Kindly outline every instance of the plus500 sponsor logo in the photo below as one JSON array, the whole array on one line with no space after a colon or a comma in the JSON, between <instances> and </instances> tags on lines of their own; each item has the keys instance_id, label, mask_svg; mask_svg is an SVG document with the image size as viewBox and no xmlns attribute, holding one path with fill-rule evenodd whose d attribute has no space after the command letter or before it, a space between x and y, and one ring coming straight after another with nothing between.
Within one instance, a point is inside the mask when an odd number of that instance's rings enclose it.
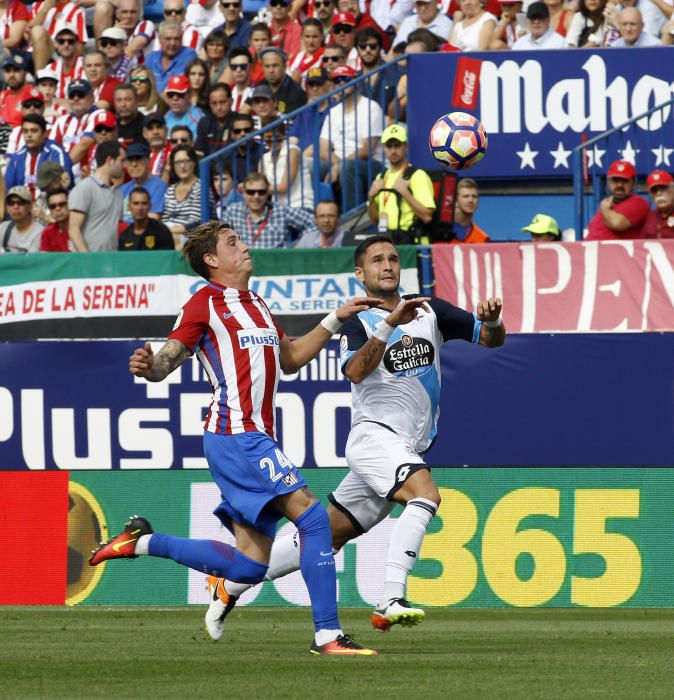
<instances>
[{"instance_id":1,"label":"plus500 sponsor logo","mask_svg":"<svg viewBox=\"0 0 674 700\"><path fill-rule=\"evenodd\" d=\"M271 329L242 329L237 332L240 349L249 349L254 347L266 345L269 346L279 346L279 338L277 332Z\"/></svg>"}]
</instances>

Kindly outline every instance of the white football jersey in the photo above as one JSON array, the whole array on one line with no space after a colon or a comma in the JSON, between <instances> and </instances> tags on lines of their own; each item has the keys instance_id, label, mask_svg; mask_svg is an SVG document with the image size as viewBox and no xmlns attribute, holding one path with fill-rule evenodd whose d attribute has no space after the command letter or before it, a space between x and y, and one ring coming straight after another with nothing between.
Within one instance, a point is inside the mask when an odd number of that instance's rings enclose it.
<instances>
[{"instance_id":1,"label":"white football jersey","mask_svg":"<svg viewBox=\"0 0 674 700\"><path fill-rule=\"evenodd\" d=\"M352 425L368 421L383 425L405 439L416 452L421 453L429 448L437 433L441 382L440 347L446 340L461 339L475 343L479 341L482 322L474 315L438 298L434 298L429 302L430 312L420 308L418 318L410 323L396 327L389 339L384 355L378 367L359 384L352 384ZM340 343L340 358L343 371L349 360L372 336L376 328L391 312L387 309L375 308L362 312L343 325ZM419 295L407 295L403 298L412 298Z\"/></svg>"}]
</instances>

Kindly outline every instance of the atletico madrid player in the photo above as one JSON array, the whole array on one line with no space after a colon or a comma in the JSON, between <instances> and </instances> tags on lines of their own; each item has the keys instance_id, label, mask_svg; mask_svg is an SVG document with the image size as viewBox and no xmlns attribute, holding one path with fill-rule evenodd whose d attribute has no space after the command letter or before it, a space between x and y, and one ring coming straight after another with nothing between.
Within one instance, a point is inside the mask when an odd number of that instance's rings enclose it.
<instances>
[{"instance_id":1,"label":"atletico madrid player","mask_svg":"<svg viewBox=\"0 0 674 700\"><path fill-rule=\"evenodd\" d=\"M159 382L196 352L214 391L204 427L204 450L212 476L221 491L222 501L214 513L236 537L236 549L220 541L185 539L154 532L145 517L133 516L121 533L96 549L89 562L94 566L108 559L146 555L167 558L210 575L244 583L261 582L266 574L277 522L284 516L296 524L301 538L300 567L308 589L313 611L315 638L309 650L315 654L350 655L373 655L377 652L358 645L339 628L336 599L336 579L329 520L325 509L308 489L303 478L276 442L275 401L280 369L293 373L311 361L345 321L381 303L381 299L365 297L351 299L324 319L309 333L291 342L276 323L263 299L248 287L253 268L248 248L234 231L217 221L200 225L187 240L183 251L194 270L208 282L185 304L165 345L154 356L149 343L134 352L128 365L132 374Z\"/></svg>"}]
</instances>

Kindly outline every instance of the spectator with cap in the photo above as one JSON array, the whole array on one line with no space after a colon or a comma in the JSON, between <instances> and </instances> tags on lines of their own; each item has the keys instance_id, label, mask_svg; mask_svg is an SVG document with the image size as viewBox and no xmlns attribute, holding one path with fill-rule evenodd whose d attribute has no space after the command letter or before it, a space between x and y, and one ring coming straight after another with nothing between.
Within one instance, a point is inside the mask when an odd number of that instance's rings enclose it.
<instances>
[{"instance_id":1,"label":"spectator with cap","mask_svg":"<svg viewBox=\"0 0 674 700\"><path fill-rule=\"evenodd\" d=\"M562 49L568 46L566 39L553 30L550 26L550 14L547 5L541 1L537 1L530 4L526 13L529 31L528 33L518 39L512 46L512 50Z\"/></svg>"},{"instance_id":2,"label":"spectator with cap","mask_svg":"<svg viewBox=\"0 0 674 700\"><path fill-rule=\"evenodd\" d=\"M340 247L343 243L344 231L339 225L339 206L335 201L329 200L324 200L315 205L315 213L316 229L312 229L305 232L297 242L294 247L301 248L327 248Z\"/></svg>"},{"instance_id":3,"label":"spectator with cap","mask_svg":"<svg viewBox=\"0 0 674 700\"><path fill-rule=\"evenodd\" d=\"M51 131L52 138L63 146L70 156L73 163L79 163L85 156L90 146L94 143L93 132L93 125L96 114L105 111L97 109L94 105L94 97L91 85L84 79L71 82L68 89L70 112L57 120Z\"/></svg>"},{"instance_id":4,"label":"spectator with cap","mask_svg":"<svg viewBox=\"0 0 674 700\"><path fill-rule=\"evenodd\" d=\"M5 89L0 92L0 123L7 125L12 128L20 125L22 120L21 103L24 93L27 72L25 59L20 55L10 55L3 62L3 78ZM11 129L6 128L7 138Z\"/></svg>"},{"instance_id":5,"label":"spectator with cap","mask_svg":"<svg viewBox=\"0 0 674 700\"><path fill-rule=\"evenodd\" d=\"M9 188L19 185L24 185L34 192L37 188L37 178L40 167L47 161L54 161L62 166L72 181L73 176L71 160L63 147L55 141L47 138L47 125L44 117L38 114L30 114L23 118L23 136L25 143L16 153L10 157L5 176L5 184Z\"/></svg>"},{"instance_id":6,"label":"spectator with cap","mask_svg":"<svg viewBox=\"0 0 674 700\"><path fill-rule=\"evenodd\" d=\"M191 104L190 97L190 88L189 79L184 75L176 75L169 78L166 88L166 96L169 107L169 111L165 115L166 124L170 131L177 125L181 125L187 127L192 134L193 139L196 135L199 122L204 116L204 112L198 107Z\"/></svg>"},{"instance_id":7,"label":"spectator with cap","mask_svg":"<svg viewBox=\"0 0 674 700\"><path fill-rule=\"evenodd\" d=\"M198 156L203 157L223 148L229 142L229 130L231 126L233 117L232 110L232 95L229 86L224 83L217 83L210 88L208 97L210 112L199 120L194 146Z\"/></svg>"},{"instance_id":8,"label":"spectator with cap","mask_svg":"<svg viewBox=\"0 0 674 700\"><path fill-rule=\"evenodd\" d=\"M674 238L674 179L670 173L662 170L654 170L648 176L646 184L651 198L655 206L655 210L649 211L642 228L641 237L650 239L657 238Z\"/></svg>"},{"instance_id":9,"label":"spectator with cap","mask_svg":"<svg viewBox=\"0 0 674 700\"><path fill-rule=\"evenodd\" d=\"M370 28L377 32L381 40L384 50L388 51L391 47L391 40L388 34L376 20L371 16L369 8L364 12L362 12L359 0L337 0L338 8L340 12L351 14L355 20L354 32L357 32L367 28ZM390 26L390 22L386 27Z\"/></svg>"},{"instance_id":10,"label":"spectator with cap","mask_svg":"<svg viewBox=\"0 0 674 700\"><path fill-rule=\"evenodd\" d=\"M374 176L381 171L383 158L380 142L384 121L384 117L381 107L375 102L360 94L355 85L344 88L342 101L331 108L323 124L320 134L320 159L332 162L331 181L340 183L342 193L344 210L348 211L365 201L370 183ZM331 76L335 86L346 85L358 76L356 71L347 65L336 69Z\"/></svg>"},{"instance_id":11,"label":"spectator with cap","mask_svg":"<svg viewBox=\"0 0 674 700\"><path fill-rule=\"evenodd\" d=\"M457 184L453 227L455 238L452 243L478 244L489 242L489 236L475 223L474 219L479 203L479 189L476 181L471 178L461 178Z\"/></svg>"},{"instance_id":12,"label":"spectator with cap","mask_svg":"<svg viewBox=\"0 0 674 700\"><path fill-rule=\"evenodd\" d=\"M611 48L648 47L663 46L662 42L659 38L648 33L644 28L643 18L640 10L634 7L625 7L619 15L618 24L618 28L620 32L620 38L611 44Z\"/></svg>"},{"instance_id":13,"label":"spectator with cap","mask_svg":"<svg viewBox=\"0 0 674 700\"><path fill-rule=\"evenodd\" d=\"M21 107L22 119L29 114L37 114L44 117L44 98L42 92L38 89L26 84L21 102ZM18 151L24 144L23 129L22 123L11 131L5 152L6 156L12 155Z\"/></svg>"},{"instance_id":14,"label":"spectator with cap","mask_svg":"<svg viewBox=\"0 0 674 700\"><path fill-rule=\"evenodd\" d=\"M217 29L222 30L229 44L229 48L233 48L237 46L248 46L251 29L251 24L241 16L242 5L241 0L219 0L219 6L225 21Z\"/></svg>"},{"instance_id":15,"label":"spectator with cap","mask_svg":"<svg viewBox=\"0 0 674 700\"><path fill-rule=\"evenodd\" d=\"M113 110L114 106L114 90L121 82L115 78L112 78L109 74L110 64L104 52L96 48L85 49L83 57L83 64L84 76L91 86L94 96L94 102L99 109Z\"/></svg>"},{"instance_id":16,"label":"spectator with cap","mask_svg":"<svg viewBox=\"0 0 674 700\"><path fill-rule=\"evenodd\" d=\"M414 243L422 235L417 223L421 222L423 227L430 224L436 207L432 180L425 171L410 165L408 158L408 139L406 126L399 124L392 124L385 129L381 137L385 157L390 164L389 168L374 179L368 194L368 215L381 233L387 233L396 243Z\"/></svg>"},{"instance_id":17,"label":"spectator with cap","mask_svg":"<svg viewBox=\"0 0 674 700\"><path fill-rule=\"evenodd\" d=\"M305 90L305 80L308 70L312 67L320 64L324 49L324 37L321 24L316 18L309 18L302 23L302 49L290 58L287 70L292 79L301 84Z\"/></svg>"},{"instance_id":18,"label":"spectator with cap","mask_svg":"<svg viewBox=\"0 0 674 700\"><path fill-rule=\"evenodd\" d=\"M640 237L642 226L650 210L649 202L642 197L634 194L637 173L633 164L624 160L617 160L610 165L607 175L607 183L610 194L601 201L599 209L589 223L587 240L608 240L635 239Z\"/></svg>"},{"instance_id":19,"label":"spectator with cap","mask_svg":"<svg viewBox=\"0 0 674 700\"><path fill-rule=\"evenodd\" d=\"M526 29L521 26L518 16L522 11L523 4L521 0L499 0L501 8L500 18L496 26L493 31L489 49L493 50L512 49L515 42L526 33Z\"/></svg>"},{"instance_id":20,"label":"spectator with cap","mask_svg":"<svg viewBox=\"0 0 674 700\"><path fill-rule=\"evenodd\" d=\"M0 222L0 249L2 253L27 253L39 251L41 235L43 229L42 225L34 221L32 214L32 197L28 188L20 185L9 188L5 198L5 209L9 217L8 221Z\"/></svg>"},{"instance_id":21,"label":"spectator with cap","mask_svg":"<svg viewBox=\"0 0 674 700\"><path fill-rule=\"evenodd\" d=\"M263 144L253 139L243 141L254 129L253 117L248 114L234 114L230 134L230 143L239 142L236 148L227 156L222 159L222 163L231 173L236 184L240 184L248 173L258 169L264 150Z\"/></svg>"},{"instance_id":22,"label":"spectator with cap","mask_svg":"<svg viewBox=\"0 0 674 700\"><path fill-rule=\"evenodd\" d=\"M148 142L150 149L150 170L152 174L161 178L165 183L169 183L169 157L172 147L168 137L168 130L163 116L158 112L147 114L144 121L143 138Z\"/></svg>"},{"instance_id":23,"label":"spectator with cap","mask_svg":"<svg viewBox=\"0 0 674 700\"><path fill-rule=\"evenodd\" d=\"M82 45L78 38L77 29L74 25L63 21L56 27L54 41L56 58L50 61L46 67L57 75L57 82L56 99L62 104L66 104L68 87L73 80L83 79L83 61L80 51Z\"/></svg>"},{"instance_id":24,"label":"spectator with cap","mask_svg":"<svg viewBox=\"0 0 674 700\"><path fill-rule=\"evenodd\" d=\"M126 169L130 180L121 185L120 191L124 198L124 207L122 219L125 223L131 223L132 219L129 201L129 195L134 188L141 187L146 190L150 198L150 209L148 215L152 218L160 220L164 207L164 199L167 188L166 183L159 177L152 174L150 167L150 146L143 138L129 145L126 149Z\"/></svg>"},{"instance_id":25,"label":"spectator with cap","mask_svg":"<svg viewBox=\"0 0 674 700\"><path fill-rule=\"evenodd\" d=\"M95 156L97 147L103 143L113 141L117 142L119 138L117 122L113 113L108 111L98 111L95 116L93 122L93 137L94 141L89 148L86 155L80 163L82 179L96 172L96 160Z\"/></svg>"},{"instance_id":26,"label":"spectator with cap","mask_svg":"<svg viewBox=\"0 0 674 700\"><path fill-rule=\"evenodd\" d=\"M46 193L46 204L49 210L52 222L43 229L41 236L39 248L40 252L72 252L73 246L69 236L69 224L68 191L62 188L58 188Z\"/></svg>"},{"instance_id":27,"label":"spectator with cap","mask_svg":"<svg viewBox=\"0 0 674 700\"><path fill-rule=\"evenodd\" d=\"M290 207L270 201L269 182L264 174L259 172L250 172L243 181L242 188L244 201L232 204L225 209L223 219L237 232L244 243L251 248L274 248L289 247L308 231L316 231L317 229L312 213L304 209Z\"/></svg>"},{"instance_id":28,"label":"spectator with cap","mask_svg":"<svg viewBox=\"0 0 674 700\"><path fill-rule=\"evenodd\" d=\"M159 41L160 49L151 52L147 57L145 64L154 74L157 90L162 94L166 89L170 78L183 76L188 63L198 56L193 49L182 46L182 29L178 23L164 21L159 26Z\"/></svg>"},{"instance_id":29,"label":"spectator with cap","mask_svg":"<svg viewBox=\"0 0 674 700\"><path fill-rule=\"evenodd\" d=\"M126 145L143 138L144 116L140 111L138 107L138 100L136 92L131 83L121 83L115 88L114 95L114 110L117 118L118 136L123 144Z\"/></svg>"},{"instance_id":30,"label":"spectator with cap","mask_svg":"<svg viewBox=\"0 0 674 700\"><path fill-rule=\"evenodd\" d=\"M56 96L58 85L58 75L51 69L47 67L37 73L36 85L42 94L44 99L44 116L49 126L52 126L58 118L68 113L67 108L56 101Z\"/></svg>"},{"instance_id":31,"label":"spectator with cap","mask_svg":"<svg viewBox=\"0 0 674 700\"><path fill-rule=\"evenodd\" d=\"M345 65L353 68L357 71L360 67L360 62L357 51L355 47L355 33L356 19L351 13L345 12L338 12L333 17L332 36L335 44L339 45L343 50L345 58Z\"/></svg>"},{"instance_id":32,"label":"spectator with cap","mask_svg":"<svg viewBox=\"0 0 674 700\"><path fill-rule=\"evenodd\" d=\"M449 40L453 25L452 20L440 10L440 6L436 0L416 0L414 4L416 12L403 19L393 42L394 45L407 41L410 33L419 28L426 28L434 34L442 39ZM454 40L451 43L458 45Z\"/></svg>"},{"instance_id":33,"label":"spectator with cap","mask_svg":"<svg viewBox=\"0 0 674 700\"><path fill-rule=\"evenodd\" d=\"M530 224L522 228L522 232L529 233L533 242L561 241L561 234L557 222L553 217L543 214L536 214L533 218Z\"/></svg>"},{"instance_id":34,"label":"spectator with cap","mask_svg":"<svg viewBox=\"0 0 674 700\"><path fill-rule=\"evenodd\" d=\"M313 157L313 140L314 128L319 134L331 104L324 96L334 88L325 68L321 66L314 66L307 71L306 82L306 90L308 97L308 102L313 105L313 109L304 110L294 119L289 131L290 144L294 144L298 146L305 159ZM326 175L327 168L321 174L321 180Z\"/></svg>"},{"instance_id":35,"label":"spectator with cap","mask_svg":"<svg viewBox=\"0 0 674 700\"><path fill-rule=\"evenodd\" d=\"M232 77L231 100L231 111L236 113L241 112L252 94L253 90L253 85L251 77L252 72L253 60L251 53L247 48L241 47L236 47L229 52L229 67Z\"/></svg>"},{"instance_id":36,"label":"spectator with cap","mask_svg":"<svg viewBox=\"0 0 674 700\"><path fill-rule=\"evenodd\" d=\"M125 52L127 41L127 36L125 31L120 27L109 27L103 31L98 40L98 45L100 49L105 55L110 65L109 70L109 75L113 78L123 83L128 79L131 70L136 64L136 58L127 56Z\"/></svg>"},{"instance_id":37,"label":"spectator with cap","mask_svg":"<svg viewBox=\"0 0 674 700\"><path fill-rule=\"evenodd\" d=\"M164 108L164 103L160 99L156 88L156 84L152 72L146 66L142 65L132 69L129 80L129 84L134 88L137 100L138 111L145 115L151 114L157 112L160 108Z\"/></svg>"},{"instance_id":38,"label":"spectator with cap","mask_svg":"<svg viewBox=\"0 0 674 700\"><path fill-rule=\"evenodd\" d=\"M55 161L45 161L38 170L37 181L38 190L34 199L33 208L33 215L34 219L45 226L55 222L47 204L47 197L50 192L57 190L64 190L68 192L72 185L72 180L61 165Z\"/></svg>"},{"instance_id":39,"label":"spectator with cap","mask_svg":"<svg viewBox=\"0 0 674 700\"><path fill-rule=\"evenodd\" d=\"M277 102L278 111L287 115L306 104L307 98L305 93L300 86L287 75L287 55L281 49L274 47L266 47L260 53L265 78L258 84L268 86Z\"/></svg>"},{"instance_id":40,"label":"spectator with cap","mask_svg":"<svg viewBox=\"0 0 674 700\"><path fill-rule=\"evenodd\" d=\"M497 20L496 16L486 10L486 3L481 0L460 0L462 16L461 20L455 23L448 38L450 44L464 51L480 51L488 48ZM425 27L437 34L429 24ZM416 6L419 13L419 5L417 0Z\"/></svg>"},{"instance_id":41,"label":"spectator with cap","mask_svg":"<svg viewBox=\"0 0 674 700\"><path fill-rule=\"evenodd\" d=\"M144 186L133 186L128 195L128 205L130 213L130 223L120 234L118 245L119 251L142 250L173 250L175 246L171 232L165 225L152 216L151 210L152 206L150 193Z\"/></svg>"},{"instance_id":42,"label":"spectator with cap","mask_svg":"<svg viewBox=\"0 0 674 700\"><path fill-rule=\"evenodd\" d=\"M81 253L117 250L118 226L121 220L123 205L123 198L119 190L113 187L113 182L123 175L125 153L117 142L106 142L97 147L96 158L96 173L80 181L69 194L70 217L69 222L69 235L76 251Z\"/></svg>"},{"instance_id":43,"label":"spectator with cap","mask_svg":"<svg viewBox=\"0 0 674 700\"><path fill-rule=\"evenodd\" d=\"M260 129L263 123L268 123L279 117L279 113L276 100L269 86L265 85L257 85L253 91L250 100L250 105L252 109L252 114L254 122L254 126L256 130Z\"/></svg>"},{"instance_id":44,"label":"spectator with cap","mask_svg":"<svg viewBox=\"0 0 674 700\"><path fill-rule=\"evenodd\" d=\"M85 14L83 9L77 4L70 2L59 2L55 0L39 0L31 6L31 18L29 24L31 35L31 45L33 49L33 61L35 70L39 70L46 66L54 52L54 44L57 40L59 27L65 22L74 28L76 41L80 44L85 44L88 39Z\"/></svg>"},{"instance_id":45,"label":"spectator with cap","mask_svg":"<svg viewBox=\"0 0 674 700\"><path fill-rule=\"evenodd\" d=\"M301 47L301 40L302 28L299 22L289 17L289 10L290 4L289 0L270 0L269 5L271 16L270 28L272 32L272 46L279 48L284 51L286 55L293 56L299 52Z\"/></svg>"}]
</instances>

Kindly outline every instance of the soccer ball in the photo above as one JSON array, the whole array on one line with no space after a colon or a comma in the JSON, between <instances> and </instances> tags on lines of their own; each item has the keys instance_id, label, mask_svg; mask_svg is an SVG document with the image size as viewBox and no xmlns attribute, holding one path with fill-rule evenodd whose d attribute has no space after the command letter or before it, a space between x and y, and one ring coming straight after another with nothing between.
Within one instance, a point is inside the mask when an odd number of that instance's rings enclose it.
<instances>
[{"instance_id":1,"label":"soccer ball","mask_svg":"<svg viewBox=\"0 0 674 700\"><path fill-rule=\"evenodd\" d=\"M478 119L467 113L461 112L451 112L440 117L431 128L429 138L429 147L434 158L444 165L456 170L470 168L481 160L485 154L488 143L488 137L482 124Z\"/></svg>"}]
</instances>

